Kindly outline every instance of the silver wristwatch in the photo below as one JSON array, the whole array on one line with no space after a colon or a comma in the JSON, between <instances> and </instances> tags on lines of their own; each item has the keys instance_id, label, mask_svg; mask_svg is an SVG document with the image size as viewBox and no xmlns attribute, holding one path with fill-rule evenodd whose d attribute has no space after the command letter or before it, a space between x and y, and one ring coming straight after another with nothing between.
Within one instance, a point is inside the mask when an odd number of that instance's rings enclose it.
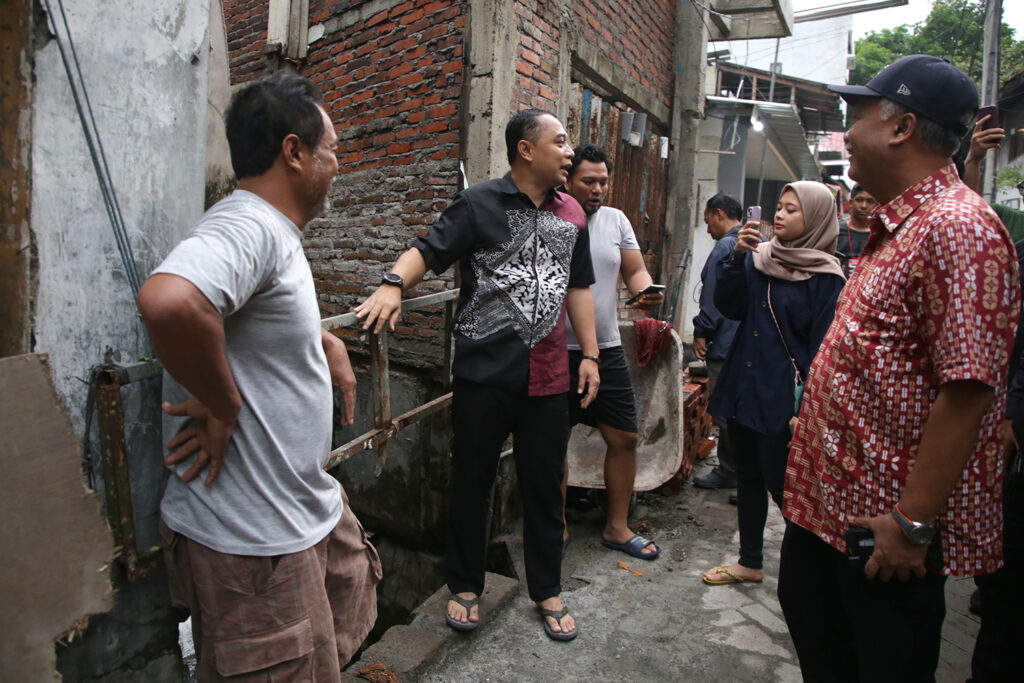
<instances>
[{"instance_id":1,"label":"silver wristwatch","mask_svg":"<svg viewBox=\"0 0 1024 683\"><path fill-rule=\"evenodd\" d=\"M930 543L934 537L937 530L936 526L911 520L902 513L896 504L892 513L893 516L904 532L909 541L915 545L926 545Z\"/></svg>"}]
</instances>

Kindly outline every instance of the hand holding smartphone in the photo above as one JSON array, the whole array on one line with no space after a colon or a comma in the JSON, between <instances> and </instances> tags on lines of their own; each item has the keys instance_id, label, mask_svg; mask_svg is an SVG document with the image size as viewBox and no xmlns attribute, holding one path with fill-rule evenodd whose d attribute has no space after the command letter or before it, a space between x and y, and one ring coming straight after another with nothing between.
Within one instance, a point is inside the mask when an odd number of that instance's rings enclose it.
<instances>
[{"instance_id":1,"label":"hand holding smartphone","mask_svg":"<svg viewBox=\"0 0 1024 683\"><path fill-rule=\"evenodd\" d=\"M988 115L988 118L982 125L981 131L999 127L999 114L997 105L987 105L978 109L976 117L976 121L980 121Z\"/></svg>"},{"instance_id":2,"label":"hand holding smartphone","mask_svg":"<svg viewBox=\"0 0 1024 683\"><path fill-rule=\"evenodd\" d=\"M734 250L739 253L756 250L762 239L763 232L761 220L761 207L756 205L748 208L746 212L746 222L739 232Z\"/></svg>"},{"instance_id":3,"label":"hand holding smartphone","mask_svg":"<svg viewBox=\"0 0 1024 683\"><path fill-rule=\"evenodd\" d=\"M653 284L628 299L625 303L627 306L635 304L638 301L646 294L654 293L663 291L666 287L665 285Z\"/></svg>"}]
</instances>

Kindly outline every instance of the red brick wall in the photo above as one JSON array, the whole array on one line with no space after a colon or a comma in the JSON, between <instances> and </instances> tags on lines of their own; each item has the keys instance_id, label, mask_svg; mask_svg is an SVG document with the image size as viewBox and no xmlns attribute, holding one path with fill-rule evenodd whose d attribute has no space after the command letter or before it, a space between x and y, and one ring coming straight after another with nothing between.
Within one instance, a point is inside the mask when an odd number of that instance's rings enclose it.
<instances>
[{"instance_id":1,"label":"red brick wall","mask_svg":"<svg viewBox=\"0 0 1024 683\"><path fill-rule=\"evenodd\" d=\"M223 0L223 9L227 34L231 84L247 82L258 78L266 73L266 61L262 51L266 44L267 34L267 0Z\"/></svg>"},{"instance_id":2,"label":"red brick wall","mask_svg":"<svg viewBox=\"0 0 1024 683\"><path fill-rule=\"evenodd\" d=\"M310 28L322 23L325 34L311 45L299 71L319 85L339 136L339 175L333 185L330 211L307 227L303 240L314 275L322 314L335 315L349 311L379 284L380 278L420 232L425 232L458 191L464 30L466 26L466 4L457 0L410 0L394 2L311 0ZM263 51L266 44L267 0L224 0L233 83L243 82L267 73ZM392 356L423 364L437 363L441 323L440 308L404 315ZM452 271L442 278L430 277L412 295L451 288Z\"/></svg>"},{"instance_id":3,"label":"red brick wall","mask_svg":"<svg viewBox=\"0 0 1024 683\"><path fill-rule=\"evenodd\" d=\"M548 0L516 0L515 15L520 38L511 110L515 112L529 107L555 112L558 97L559 43L561 32L560 19L556 4Z\"/></svg>"},{"instance_id":4,"label":"red brick wall","mask_svg":"<svg viewBox=\"0 0 1024 683\"><path fill-rule=\"evenodd\" d=\"M619 66L642 88L651 92L668 107L671 103L673 56L673 37L675 29L675 2L671 0L575 0L571 5L571 14L566 19L571 30L587 42L597 46L606 57ZM563 23L557 4L549 0L516 0L515 11L520 40L512 107L513 111L528 107L554 110L558 97L559 41Z\"/></svg>"},{"instance_id":5,"label":"red brick wall","mask_svg":"<svg viewBox=\"0 0 1024 683\"><path fill-rule=\"evenodd\" d=\"M621 67L644 89L650 91L668 107L671 103L673 67L673 40L676 18L674 0L575 0L572 4L575 30L587 41L595 45L610 59Z\"/></svg>"},{"instance_id":6,"label":"red brick wall","mask_svg":"<svg viewBox=\"0 0 1024 683\"><path fill-rule=\"evenodd\" d=\"M331 211L307 228L305 239L323 314L332 315L349 311L378 285L382 276L419 233L424 233L459 190L460 100L462 93L463 45L467 16L463 3L452 0L407 0L370 14L371 3L311 2L311 24L323 21L329 32L311 46L304 73L320 86L338 133L340 172L334 184ZM440 362L436 347L443 324L439 308L403 315L393 347L396 357L423 363ZM423 294L453 287L451 269L443 278L432 277L411 294Z\"/></svg>"}]
</instances>

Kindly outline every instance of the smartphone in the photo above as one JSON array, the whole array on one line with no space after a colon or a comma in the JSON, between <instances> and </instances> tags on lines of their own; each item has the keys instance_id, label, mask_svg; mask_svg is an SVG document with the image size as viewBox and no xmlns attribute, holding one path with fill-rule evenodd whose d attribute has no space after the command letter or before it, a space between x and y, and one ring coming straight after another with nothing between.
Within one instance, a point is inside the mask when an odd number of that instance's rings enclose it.
<instances>
[{"instance_id":1,"label":"smartphone","mask_svg":"<svg viewBox=\"0 0 1024 683\"><path fill-rule=\"evenodd\" d=\"M874 550L875 542L872 529L860 527L851 527L846 531L847 555L850 566L863 569Z\"/></svg>"},{"instance_id":2,"label":"smartphone","mask_svg":"<svg viewBox=\"0 0 1024 683\"><path fill-rule=\"evenodd\" d=\"M988 120L984 122L982 130L999 127L998 107L995 105L987 105L980 108L979 109L976 116L976 120L980 120L987 115L990 116Z\"/></svg>"},{"instance_id":3,"label":"smartphone","mask_svg":"<svg viewBox=\"0 0 1024 683\"><path fill-rule=\"evenodd\" d=\"M761 219L762 211L760 206L755 205L748 207L746 214L746 219L747 223L754 222L760 223Z\"/></svg>"},{"instance_id":4,"label":"smartphone","mask_svg":"<svg viewBox=\"0 0 1024 683\"><path fill-rule=\"evenodd\" d=\"M645 289L628 299L625 303L627 305L631 305L635 303L645 294L653 293L662 291L667 287L664 285L656 284L652 284Z\"/></svg>"},{"instance_id":5,"label":"smartphone","mask_svg":"<svg viewBox=\"0 0 1024 683\"><path fill-rule=\"evenodd\" d=\"M875 541L872 529L858 527L851 527L846 531L847 554L849 566L863 569L875 548ZM934 575L942 574L944 563L944 557L940 533L936 535L927 550L924 563L927 573Z\"/></svg>"}]
</instances>

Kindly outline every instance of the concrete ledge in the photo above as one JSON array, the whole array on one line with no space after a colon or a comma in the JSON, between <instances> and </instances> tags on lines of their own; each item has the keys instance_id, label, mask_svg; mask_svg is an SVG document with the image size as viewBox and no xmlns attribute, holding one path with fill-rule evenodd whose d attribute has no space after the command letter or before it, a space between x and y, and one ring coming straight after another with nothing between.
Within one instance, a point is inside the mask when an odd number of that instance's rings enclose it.
<instances>
[{"instance_id":1,"label":"concrete ledge","mask_svg":"<svg viewBox=\"0 0 1024 683\"><path fill-rule=\"evenodd\" d=\"M449 645L488 630L489 617L514 598L519 588L518 580L489 572L486 576L486 587L480 601L480 626L472 632L456 632L448 626L444 618L447 601L450 593L445 585L440 588L412 612L412 622L408 625L397 625L388 629L380 640L362 653L360 660L346 667L342 680L361 680L356 675L360 668L380 661L402 681L415 680L424 669L440 659Z\"/></svg>"},{"instance_id":2,"label":"concrete ledge","mask_svg":"<svg viewBox=\"0 0 1024 683\"><path fill-rule=\"evenodd\" d=\"M486 573L486 588L480 598L479 609L480 627L471 633L476 633L486 627L489 616L511 600L518 591L519 582L514 579L494 573ZM443 586L412 612L413 617L412 624L420 628L441 633L448 637L457 637L467 635L467 633L455 633L447 624L444 617L450 592L446 586Z\"/></svg>"},{"instance_id":3,"label":"concrete ledge","mask_svg":"<svg viewBox=\"0 0 1024 683\"><path fill-rule=\"evenodd\" d=\"M384 664L403 681L413 680L422 668L436 660L444 643L443 636L410 625L397 625L388 629L380 640L363 652L361 661L346 670L350 672L357 672L365 665L380 662Z\"/></svg>"}]
</instances>

